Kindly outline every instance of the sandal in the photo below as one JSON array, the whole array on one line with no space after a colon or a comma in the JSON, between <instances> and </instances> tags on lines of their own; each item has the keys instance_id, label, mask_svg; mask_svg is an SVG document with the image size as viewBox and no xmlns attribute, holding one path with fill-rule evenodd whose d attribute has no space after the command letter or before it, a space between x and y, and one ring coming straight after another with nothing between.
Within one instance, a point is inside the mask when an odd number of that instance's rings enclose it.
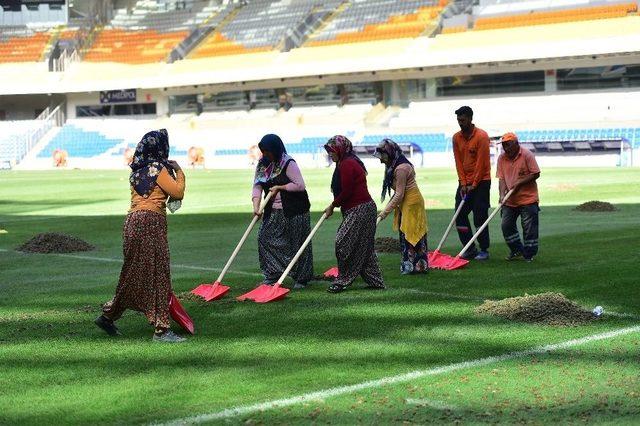
<instances>
[{"instance_id":1,"label":"sandal","mask_svg":"<svg viewBox=\"0 0 640 426\"><path fill-rule=\"evenodd\" d=\"M327 291L331 293L338 293L344 291L346 287L340 284L336 284L334 283L328 287Z\"/></svg>"}]
</instances>

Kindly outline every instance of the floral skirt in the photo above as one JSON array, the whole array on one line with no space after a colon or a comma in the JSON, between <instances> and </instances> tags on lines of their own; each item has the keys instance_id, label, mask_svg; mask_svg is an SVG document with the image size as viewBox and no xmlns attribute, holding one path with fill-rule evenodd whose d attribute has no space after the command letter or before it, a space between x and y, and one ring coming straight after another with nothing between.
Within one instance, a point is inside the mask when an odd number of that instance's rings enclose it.
<instances>
[{"instance_id":1,"label":"floral skirt","mask_svg":"<svg viewBox=\"0 0 640 426\"><path fill-rule=\"evenodd\" d=\"M335 249L336 256L339 270L339 274L334 283L345 287L351 284L358 276L362 277L369 287L377 287L384 288L384 284L382 274L375 251L375 239L377 210L376 205L372 200L352 208L343 213L343 220L337 231Z\"/></svg>"},{"instance_id":2,"label":"floral skirt","mask_svg":"<svg viewBox=\"0 0 640 426\"><path fill-rule=\"evenodd\" d=\"M121 317L126 308L143 312L150 323L158 329L164 329L169 328L169 299L171 292L170 264L166 217L159 213L141 210L129 213L124 223L123 238L123 248L124 260L114 298L103 306L103 312L106 317L114 321Z\"/></svg>"}]
</instances>

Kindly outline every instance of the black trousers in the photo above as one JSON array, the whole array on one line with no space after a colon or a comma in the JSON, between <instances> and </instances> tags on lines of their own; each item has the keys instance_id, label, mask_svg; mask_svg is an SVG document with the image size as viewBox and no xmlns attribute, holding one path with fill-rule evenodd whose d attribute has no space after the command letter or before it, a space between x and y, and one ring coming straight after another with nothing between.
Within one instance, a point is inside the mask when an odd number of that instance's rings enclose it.
<instances>
[{"instance_id":1,"label":"black trousers","mask_svg":"<svg viewBox=\"0 0 640 426\"><path fill-rule=\"evenodd\" d=\"M529 259L533 257L538 253L539 216L539 207L537 203L516 207L502 206L502 230L504 238L512 253L522 253L525 258ZM521 225L523 230L524 244L521 239L517 226L517 219L520 215L521 221Z\"/></svg>"},{"instance_id":2,"label":"black trousers","mask_svg":"<svg viewBox=\"0 0 640 426\"><path fill-rule=\"evenodd\" d=\"M476 189L468 193L468 198L456 220L456 226L461 243L465 246L471 239L474 233L471 228L469 218L469 214L473 211L473 219L475 228L478 229L488 218L488 211L490 207L490 192L491 180L480 181ZM487 226L482 232L477 240L482 251L488 251L490 244L489 230ZM458 185L455 198L455 209L457 209L462 200L460 192L461 187ZM478 250L474 244L469 248L468 253L472 253Z\"/></svg>"}]
</instances>

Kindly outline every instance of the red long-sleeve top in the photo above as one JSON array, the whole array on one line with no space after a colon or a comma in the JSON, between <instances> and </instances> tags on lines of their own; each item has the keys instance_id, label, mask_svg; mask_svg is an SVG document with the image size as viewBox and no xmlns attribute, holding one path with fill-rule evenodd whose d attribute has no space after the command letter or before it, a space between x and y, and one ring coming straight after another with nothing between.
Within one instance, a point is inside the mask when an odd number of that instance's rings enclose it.
<instances>
[{"instance_id":1,"label":"red long-sleeve top","mask_svg":"<svg viewBox=\"0 0 640 426\"><path fill-rule=\"evenodd\" d=\"M364 203L371 201L372 198L368 191L367 186L366 173L360 164L354 158L346 158L338 163L341 182L341 191L339 195L334 198L333 205L336 207L341 207L341 211L345 211Z\"/></svg>"}]
</instances>

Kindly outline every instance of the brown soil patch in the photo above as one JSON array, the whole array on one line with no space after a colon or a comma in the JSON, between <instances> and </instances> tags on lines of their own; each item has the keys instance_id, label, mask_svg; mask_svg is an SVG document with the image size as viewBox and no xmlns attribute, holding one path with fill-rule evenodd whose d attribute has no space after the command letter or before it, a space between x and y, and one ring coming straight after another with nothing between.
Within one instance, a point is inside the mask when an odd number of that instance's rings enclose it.
<instances>
[{"instance_id":1,"label":"brown soil patch","mask_svg":"<svg viewBox=\"0 0 640 426\"><path fill-rule=\"evenodd\" d=\"M528 295L504 299L499 301L486 301L474 310L478 314L497 316L513 321L558 326L575 326L587 323L595 318L593 314L559 293L548 292L536 295Z\"/></svg>"},{"instance_id":2,"label":"brown soil patch","mask_svg":"<svg viewBox=\"0 0 640 426\"><path fill-rule=\"evenodd\" d=\"M37 235L16 249L17 251L36 253L68 253L94 250L96 247L82 240L65 234L55 233L42 233Z\"/></svg>"},{"instance_id":3,"label":"brown soil patch","mask_svg":"<svg viewBox=\"0 0 640 426\"><path fill-rule=\"evenodd\" d=\"M610 203L601 201L590 201L580 205L575 208L576 211L591 212L611 212L617 210L614 205Z\"/></svg>"}]
</instances>

